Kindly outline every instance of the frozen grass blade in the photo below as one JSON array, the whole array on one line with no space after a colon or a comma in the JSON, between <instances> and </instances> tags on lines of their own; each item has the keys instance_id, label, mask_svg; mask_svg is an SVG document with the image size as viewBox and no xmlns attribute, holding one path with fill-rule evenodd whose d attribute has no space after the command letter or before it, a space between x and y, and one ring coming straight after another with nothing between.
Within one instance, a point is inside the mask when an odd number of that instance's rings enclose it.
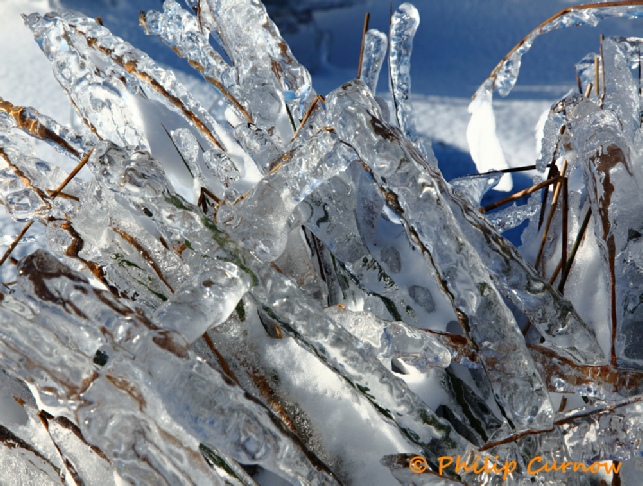
<instances>
[{"instance_id":1,"label":"frozen grass blade","mask_svg":"<svg viewBox=\"0 0 643 486\"><path fill-rule=\"evenodd\" d=\"M542 256L551 224L556 210L561 189L564 182L567 166L567 162L565 159L562 169L555 186L550 210L549 214L542 237L538 252L534 266L537 270L540 265Z\"/></svg>"},{"instance_id":2,"label":"frozen grass blade","mask_svg":"<svg viewBox=\"0 0 643 486\"><path fill-rule=\"evenodd\" d=\"M604 18L619 17L637 17L641 15L643 9L636 7L643 7L643 0L627 0L623 1L614 1L599 3L592 3L565 8L544 21L527 35L510 50L498 64L484 83L491 82L492 89L498 88L503 95L508 95L516 81L520 67L522 57L530 48L536 38L548 32L558 29L576 25L595 25ZM594 83L598 86L598 82Z\"/></svg>"},{"instance_id":3,"label":"frozen grass blade","mask_svg":"<svg viewBox=\"0 0 643 486\"><path fill-rule=\"evenodd\" d=\"M562 275L558 287L558 292L564 293L564 288L577 252L584 237L592 214L591 208L589 208L584 218L570 253L569 258L565 262Z\"/></svg>"},{"instance_id":4,"label":"frozen grass blade","mask_svg":"<svg viewBox=\"0 0 643 486\"><path fill-rule=\"evenodd\" d=\"M57 198L69 183L80 171L84 167L92 153L93 148L83 158L61 184L61 185L50 194L51 199ZM22 229L18 235L11 244L0 259L0 265L1 267L10 256L26 233L32 225L34 221L29 221Z\"/></svg>"},{"instance_id":5,"label":"frozen grass blade","mask_svg":"<svg viewBox=\"0 0 643 486\"><path fill-rule=\"evenodd\" d=\"M510 203L527 195L531 194L535 192L559 181L560 176L555 176L531 187L517 192L507 197L486 206L480 209L480 212L488 212L492 210L502 206Z\"/></svg>"}]
</instances>

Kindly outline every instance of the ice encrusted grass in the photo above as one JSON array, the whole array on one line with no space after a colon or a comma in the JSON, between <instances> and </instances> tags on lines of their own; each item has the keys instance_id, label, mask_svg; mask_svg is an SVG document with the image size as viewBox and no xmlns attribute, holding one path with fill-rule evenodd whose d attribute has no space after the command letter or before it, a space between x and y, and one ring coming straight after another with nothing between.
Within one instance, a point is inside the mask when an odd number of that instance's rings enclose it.
<instances>
[{"instance_id":1,"label":"ice encrusted grass","mask_svg":"<svg viewBox=\"0 0 643 486\"><path fill-rule=\"evenodd\" d=\"M604 39L599 61L578 66L582 94L570 94L553 107L545 124L538 178L550 180L549 196L535 191L527 206L487 217L480 210L482 196L502 178L495 172L445 182L430 146L417 133L410 95L409 58L420 15L407 3L393 13L390 32L367 31L359 78L321 98L260 4L248 1L186 1L188 9L171 0L160 11L141 14L142 26L188 60L227 104L225 113L210 113L172 73L92 19L71 11L25 18L84 124L72 130L31 109L3 101L0 108L1 199L14 219L42 229L41 249L15 262L7 252L0 316L2 383L25 413L3 421L2 456L21 465L1 472L7 482L178 484L259 484L408 483L419 478L408 466L415 455L427 459L422 481L483 484L496 473L448 469L438 478L440 458L460 456L499 464L515 461L510 480L531 479L528 462L539 455L547 461L614 461L632 469L641 433L641 383L637 301L641 226L638 219L640 92L630 69L638 64L639 39ZM551 28L613 16L639 16L641 1L568 10L545 24L522 47ZM490 128L493 81L506 88L516 81L519 47L481 88L476 101L482 105L481 131ZM87 174L79 179L33 152L40 142L54 146ZM379 69L387 57L392 87L392 110L375 97ZM494 224L507 226L528 220L520 251L503 238ZM579 227L591 207L593 234L585 237ZM552 471L543 480L567 480L565 473ZM604 80L595 92L586 88L595 79ZM587 472L574 477L581 484L593 478Z\"/></svg>"}]
</instances>

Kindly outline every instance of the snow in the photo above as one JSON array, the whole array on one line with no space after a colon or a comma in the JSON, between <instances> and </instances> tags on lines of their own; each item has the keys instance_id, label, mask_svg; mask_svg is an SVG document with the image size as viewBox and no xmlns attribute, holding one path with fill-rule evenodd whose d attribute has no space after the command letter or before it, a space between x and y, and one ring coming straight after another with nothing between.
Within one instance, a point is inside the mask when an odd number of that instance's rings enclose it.
<instances>
[{"instance_id":1,"label":"snow","mask_svg":"<svg viewBox=\"0 0 643 486\"><path fill-rule=\"evenodd\" d=\"M49 63L35 42L31 33L22 23L21 13L29 13L33 11L45 11L49 9L49 2L45 0L3 0L0 4L0 69L0 96L16 105L37 107L42 113L54 117L61 123L66 124L70 123L70 108L64 92L55 79Z\"/></svg>"},{"instance_id":2,"label":"snow","mask_svg":"<svg viewBox=\"0 0 643 486\"><path fill-rule=\"evenodd\" d=\"M493 170L500 170L508 168L506 160L496 133L496 125L492 102L492 94L491 90L486 90L471 102L469 109L471 117L466 133L471 156L480 174ZM510 174L505 174L496 187L499 191L509 191L514 187Z\"/></svg>"}]
</instances>

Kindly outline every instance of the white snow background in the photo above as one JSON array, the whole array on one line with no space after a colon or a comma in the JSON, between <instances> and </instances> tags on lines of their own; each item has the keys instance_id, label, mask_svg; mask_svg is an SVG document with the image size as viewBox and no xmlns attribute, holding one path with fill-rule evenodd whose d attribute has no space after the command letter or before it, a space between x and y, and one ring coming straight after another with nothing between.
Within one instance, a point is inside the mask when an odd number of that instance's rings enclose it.
<instances>
[{"instance_id":1,"label":"white snow background","mask_svg":"<svg viewBox=\"0 0 643 486\"><path fill-rule=\"evenodd\" d=\"M525 57L517 86L508 98L494 97L495 129L500 145L493 144L491 114L482 115L478 139L482 141L478 150L492 154L496 164L484 163L477 168L469 154L467 134L471 96L508 51L538 24L560 10L575 3L568 0L419 0L414 2L422 17L414 44L411 71L413 98L419 132L430 141L446 179L501 167L503 159L510 168L533 164L537 157L537 136L539 121L552 104L568 91L576 89L574 64L589 52L598 51L599 35L643 36L643 21L611 20L602 22L597 28L579 27L554 32L537 39L532 49ZM24 25L20 14L72 8L93 16L101 16L105 25L114 33L147 52L155 60L178 71L179 77L207 108L215 102L210 86L198 78L185 62L155 39L147 38L138 24L138 11L161 8L162 0L0 0L0 97L18 105L31 106L64 124L73 122L67 97L54 78L49 63ZM325 94L356 76L364 14L371 12L370 27L387 32L390 3L382 0L367 0L360 5L315 13L312 25L301 26L299 33L284 35L295 55L311 69L316 91ZM0 251L4 251L22 226L2 214L0 218ZM513 191L531 185L529 174L513 175ZM0 414L9 414L15 403L0 395ZM380 95L388 91L385 66L379 84ZM592 316L592 305L577 307L584 318ZM15 256L22 256L30 251L30 245L22 245ZM512 185L505 179L501 188L509 190ZM511 241L520 241L515 231ZM402 2L395 1L393 10Z\"/></svg>"}]
</instances>

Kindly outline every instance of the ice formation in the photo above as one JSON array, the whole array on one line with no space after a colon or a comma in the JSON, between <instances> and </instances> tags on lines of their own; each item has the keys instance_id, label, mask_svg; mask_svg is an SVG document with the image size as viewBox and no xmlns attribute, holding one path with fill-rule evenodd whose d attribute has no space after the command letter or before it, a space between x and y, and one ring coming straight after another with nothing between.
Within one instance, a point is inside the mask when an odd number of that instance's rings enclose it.
<instances>
[{"instance_id":1,"label":"ice formation","mask_svg":"<svg viewBox=\"0 0 643 486\"><path fill-rule=\"evenodd\" d=\"M582 64L581 83L604 76L600 93L569 95L554 106L547 121L537 182L553 181L542 203L534 193L529 203L484 216L480 199L503 175L499 171L445 182L432 151L415 133L409 73L412 40L420 20L414 7L405 3L393 14L390 38L375 30L367 31L360 77L322 97L315 93L309 73L295 59L259 1L242 0L165 1L162 11L141 13L142 26L187 60L228 103L224 116L210 114L168 71L91 19L74 12L29 15L25 20L86 125L75 132L32 110L0 99L0 198L11 218L37 228L41 249L19 260L10 256L3 265L0 316L1 388L15 400L13 413L1 418L2 482L68 484L390 484L495 484L503 475L514 484L533 479L531 461L622 467L623 475L636 468L642 434L641 273L641 170L640 90L630 72L640 50L638 39L605 39L599 63ZM49 143L83 168L76 178L37 156L33 144ZM542 483L588 484L597 479L591 469L570 474L561 469L542 472ZM388 43L393 117L374 94ZM530 220L520 250L504 239L499 230ZM582 274L597 263L602 270L594 293L582 292ZM520 60L511 58L512 66L496 76L497 87L510 86ZM457 456L492 469L440 467ZM603 319L583 308L593 299L608 306ZM584 21L624 12L608 10L582 13ZM491 85L487 81L483 106L490 110ZM419 455L426 462L422 471L412 470ZM161 113L168 125L150 122Z\"/></svg>"}]
</instances>

